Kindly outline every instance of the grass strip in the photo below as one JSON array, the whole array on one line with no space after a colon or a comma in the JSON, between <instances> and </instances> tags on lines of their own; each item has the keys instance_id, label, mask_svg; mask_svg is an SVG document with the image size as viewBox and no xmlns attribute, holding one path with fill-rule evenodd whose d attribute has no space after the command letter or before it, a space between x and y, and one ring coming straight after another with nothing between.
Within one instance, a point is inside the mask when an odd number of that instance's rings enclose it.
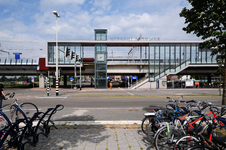
<instances>
[{"instance_id":1,"label":"grass strip","mask_svg":"<svg viewBox=\"0 0 226 150\"><path fill-rule=\"evenodd\" d=\"M112 95L96 94L79 94L81 95L77 94L79 95L72 95L72 97L181 97L181 95ZM192 97L218 97L223 95L183 95L185 98L185 96Z\"/></svg>"}]
</instances>

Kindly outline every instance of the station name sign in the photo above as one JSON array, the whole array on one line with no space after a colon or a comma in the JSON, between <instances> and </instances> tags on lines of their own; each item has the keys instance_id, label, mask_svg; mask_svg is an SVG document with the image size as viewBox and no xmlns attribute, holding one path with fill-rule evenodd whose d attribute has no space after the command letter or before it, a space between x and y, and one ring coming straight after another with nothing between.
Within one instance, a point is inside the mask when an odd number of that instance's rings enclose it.
<instances>
[{"instance_id":1,"label":"station name sign","mask_svg":"<svg viewBox=\"0 0 226 150\"><path fill-rule=\"evenodd\" d=\"M138 37L110 37L110 40L117 41L160 41L160 37L140 37L142 38Z\"/></svg>"}]
</instances>

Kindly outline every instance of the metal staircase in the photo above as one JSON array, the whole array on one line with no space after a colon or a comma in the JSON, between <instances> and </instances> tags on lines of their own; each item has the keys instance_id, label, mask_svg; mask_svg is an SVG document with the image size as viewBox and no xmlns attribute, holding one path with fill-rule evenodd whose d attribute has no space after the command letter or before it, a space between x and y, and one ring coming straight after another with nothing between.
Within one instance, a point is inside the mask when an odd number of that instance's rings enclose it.
<instances>
[{"instance_id":1,"label":"metal staircase","mask_svg":"<svg viewBox=\"0 0 226 150\"><path fill-rule=\"evenodd\" d=\"M150 80L149 79L147 75L148 73L144 76L146 77L141 78L137 84L131 87L131 89L137 89L149 81L156 81L157 80L167 75L177 74L178 73L182 71L188 67L190 63L190 61L188 60L186 61L185 61L182 63L176 66L176 68L168 68L159 73L154 73L156 74L151 75Z\"/></svg>"}]
</instances>

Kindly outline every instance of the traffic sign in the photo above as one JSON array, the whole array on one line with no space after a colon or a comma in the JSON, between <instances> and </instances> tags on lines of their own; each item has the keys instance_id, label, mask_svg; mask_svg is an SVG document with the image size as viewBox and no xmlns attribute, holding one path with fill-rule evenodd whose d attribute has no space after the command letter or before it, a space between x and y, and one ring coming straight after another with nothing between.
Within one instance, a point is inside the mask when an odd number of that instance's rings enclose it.
<instances>
[{"instance_id":1,"label":"traffic sign","mask_svg":"<svg viewBox=\"0 0 226 150\"><path fill-rule=\"evenodd\" d=\"M132 77L132 79L137 79L137 76L133 76L135 77Z\"/></svg>"},{"instance_id":2,"label":"traffic sign","mask_svg":"<svg viewBox=\"0 0 226 150\"><path fill-rule=\"evenodd\" d=\"M74 80L73 77L70 77L70 80L73 81Z\"/></svg>"}]
</instances>

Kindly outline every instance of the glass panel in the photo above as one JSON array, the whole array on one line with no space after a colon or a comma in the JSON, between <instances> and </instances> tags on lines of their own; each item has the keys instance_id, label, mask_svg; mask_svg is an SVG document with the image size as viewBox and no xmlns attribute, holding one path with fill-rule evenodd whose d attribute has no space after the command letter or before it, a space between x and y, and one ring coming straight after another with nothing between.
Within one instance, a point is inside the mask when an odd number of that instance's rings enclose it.
<instances>
[{"instance_id":1,"label":"glass panel","mask_svg":"<svg viewBox=\"0 0 226 150\"><path fill-rule=\"evenodd\" d=\"M96 78L106 78L106 72L96 72Z\"/></svg>"},{"instance_id":2,"label":"glass panel","mask_svg":"<svg viewBox=\"0 0 226 150\"><path fill-rule=\"evenodd\" d=\"M106 88L106 79L96 79L96 83L95 83L97 88Z\"/></svg>"},{"instance_id":3,"label":"glass panel","mask_svg":"<svg viewBox=\"0 0 226 150\"><path fill-rule=\"evenodd\" d=\"M212 63L217 63L216 59L216 55L212 56Z\"/></svg>"},{"instance_id":4,"label":"glass panel","mask_svg":"<svg viewBox=\"0 0 226 150\"><path fill-rule=\"evenodd\" d=\"M101 34L101 40L106 40L106 34Z\"/></svg>"},{"instance_id":5,"label":"glass panel","mask_svg":"<svg viewBox=\"0 0 226 150\"><path fill-rule=\"evenodd\" d=\"M101 40L101 35L100 34L96 34L96 39L94 40Z\"/></svg>"},{"instance_id":6,"label":"glass panel","mask_svg":"<svg viewBox=\"0 0 226 150\"><path fill-rule=\"evenodd\" d=\"M154 65L155 69L154 67L155 71L155 76L158 76L159 74L159 64L160 60L159 56L160 58L159 49L160 51L159 45L156 45L155 48L155 67Z\"/></svg>"},{"instance_id":7,"label":"glass panel","mask_svg":"<svg viewBox=\"0 0 226 150\"><path fill-rule=\"evenodd\" d=\"M64 60L65 56L64 58L64 53L59 50L58 51L58 64L64 64ZM64 46L58 46L59 49L64 50Z\"/></svg>"},{"instance_id":8,"label":"glass panel","mask_svg":"<svg viewBox=\"0 0 226 150\"><path fill-rule=\"evenodd\" d=\"M171 69L175 69L175 65L176 61L175 56L175 49L176 49L174 45L171 45L171 47L170 52L171 50L170 55L171 58L170 59L170 64L171 72L173 72L176 71Z\"/></svg>"},{"instance_id":9,"label":"glass panel","mask_svg":"<svg viewBox=\"0 0 226 150\"><path fill-rule=\"evenodd\" d=\"M200 50L201 52L201 57L202 63L206 63L206 49L202 49Z\"/></svg>"},{"instance_id":10,"label":"glass panel","mask_svg":"<svg viewBox=\"0 0 226 150\"><path fill-rule=\"evenodd\" d=\"M150 45L150 51L149 56L150 54L149 58L150 56L150 77L153 78L154 76L153 77L154 73L153 75L154 71L154 45Z\"/></svg>"},{"instance_id":11,"label":"glass panel","mask_svg":"<svg viewBox=\"0 0 226 150\"><path fill-rule=\"evenodd\" d=\"M101 51L101 46L99 45L94 46L96 47L96 51Z\"/></svg>"},{"instance_id":12,"label":"glass panel","mask_svg":"<svg viewBox=\"0 0 226 150\"><path fill-rule=\"evenodd\" d=\"M190 63L191 57L191 48L190 44L186 44L186 50L185 57L187 66L188 65L187 61L188 62Z\"/></svg>"},{"instance_id":13,"label":"glass panel","mask_svg":"<svg viewBox=\"0 0 226 150\"><path fill-rule=\"evenodd\" d=\"M106 70L106 65L104 64L97 64L96 66L96 70Z\"/></svg>"},{"instance_id":14,"label":"glass panel","mask_svg":"<svg viewBox=\"0 0 226 150\"><path fill-rule=\"evenodd\" d=\"M177 45L175 51L175 56L176 54L175 59L176 59L175 62L176 60L175 67L179 67L180 66L181 58L180 49L180 45Z\"/></svg>"},{"instance_id":15,"label":"glass panel","mask_svg":"<svg viewBox=\"0 0 226 150\"><path fill-rule=\"evenodd\" d=\"M181 45L181 64L184 64L185 62L185 51L186 53L185 49L186 49L185 45Z\"/></svg>"},{"instance_id":16,"label":"glass panel","mask_svg":"<svg viewBox=\"0 0 226 150\"><path fill-rule=\"evenodd\" d=\"M105 51L106 53L107 49L107 46L103 45L101 47L101 51Z\"/></svg>"},{"instance_id":17,"label":"glass panel","mask_svg":"<svg viewBox=\"0 0 226 150\"><path fill-rule=\"evenodd\" d=\"M165 55L164 50L164 46L160 46L160 72L162 73L164 70L164 59Z\"/></svg>"},{"instance_id":18,"label":"glass panel","mask_svg":"<svg viewBox=\"0 0 226 150\"><path fill-rule=\"evenodd\" d=\"M198 49L197 54L197 63L201 63L202 62L202 58L200 57L202 57L202 53L201 49L199 49L198 45L197 47L197 51Z\"/></svg>"},{"instance_id":19,"label":"glass panel","mask_svg":"<svg viewBox=\"0 0 226 150\"><path fill-rule=\"evenodd\" d=\"M196 63L197 57L196 50L196 46L191 46L191 56L192 54L191 59L191 63Z\"/></svg>"},{"instance_id":20,"label":"glass panel","mask_svg":"<svg viewBox=\"0 0 226 150\"><path fill-rule=\"evenodd\" d=\"M170 58L169 53L169 46L168 44L165 48L165 68L166 70L169 69L169 64L170 60L169 56Z\"/></svg>"},{"instance_id":21,"label":"glass panel","mask_svg":"<svg viewBox=\"0 0 226 150\"><path fill-rule=\"evenodd\" d=\"M48 47L48 64L53 64L54 60L54 48L53 44L49 44Z\"/></svg>"},{"instance_id":22,"label":"glass panel","mask_svg":"<svg viewBox=\"0 0 226 150\"><path fill-rule=\"evenodd\" d=\"M8 65L10 63L11 59L7 59L6 62Z\"/></svg>"},{"instance_id":23,"label":"glass panel","mask_svg":"<svg viewBox=\"0 0 226 150\"><path fill-rule=\"evenodd\" d=\"M211 55L212 51L209 49L207 49L207 63L212 63L212 59L213 59Z\"/></svg>"}]
</instances>

